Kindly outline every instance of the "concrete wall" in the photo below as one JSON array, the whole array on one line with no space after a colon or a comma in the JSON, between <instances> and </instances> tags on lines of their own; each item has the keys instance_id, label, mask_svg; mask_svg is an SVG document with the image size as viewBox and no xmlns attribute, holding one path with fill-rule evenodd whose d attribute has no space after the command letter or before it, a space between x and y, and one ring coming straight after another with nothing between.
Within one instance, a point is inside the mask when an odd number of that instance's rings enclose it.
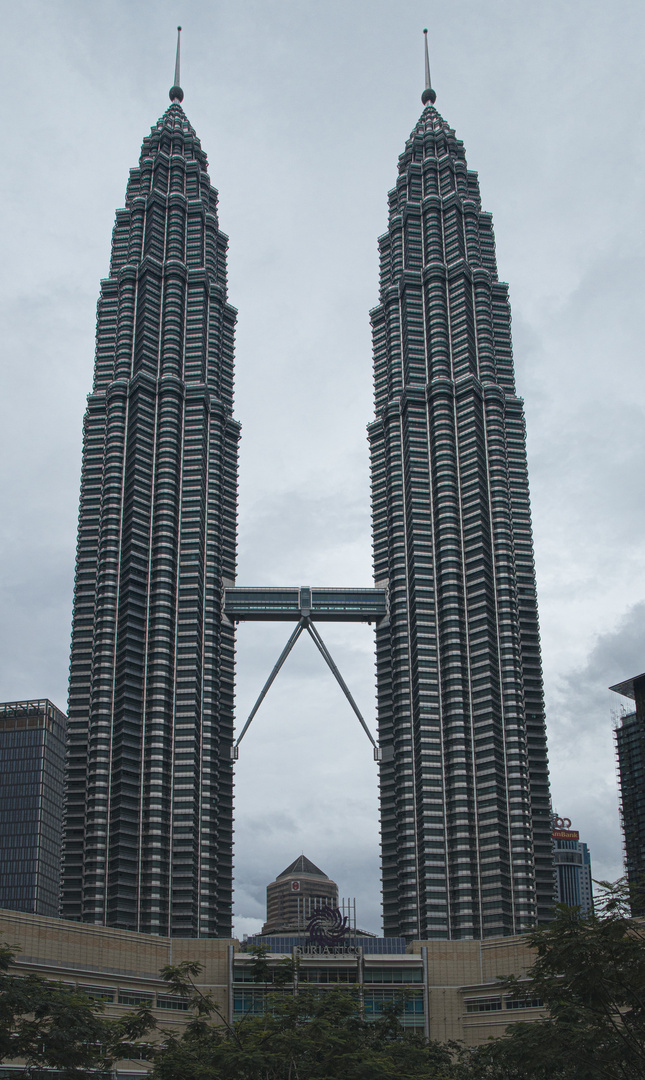
<instances>
[{"instance_id":1,"label":"concrete wall","mask_svg":"<svg viewBox=\"0 0 645 1080\"><path fill-rule=\"evenodd\" d=\"M509 1024L522 1020L534 1020L545 1014L543 1009L535 1008L512 1009L507 1006L504 992L500 990L498 980L511 975L522 977L535 960L535 953L527 945L522 935L481 941L437 941L413 942L408 951L421 954L423 947L427 947L428 969L428 997L431 1038L442 1041L459 1040L471 1046L485 1042L489 1037L502 1035ZM468 1003L498 998L502 1008L489 1011L473 1012L468 1010Z\"/></svg>"},{"instance_id":2,"label":"concrete wall","mask_svg":"<svg viewBox=\"0 0 645 1080\"><path fill-rule=\"evenodd\" d=\"M185 960L197 960L203 964L203 972L195 981L201 990L210 993L224 1016L228 1018L229 1004L228 947L239 943L224 939L188 939L160 937L4 910L0 914L0 941L16 949L16 961L12 971L21 974L35 974L82 988L106 989L114 991L114 1002L104 1002L104 1016L114 1018L135 1010L137 1005L119 1003L119 994L151 995L156 1004L156 994L169 995L169 987L158 975L162 967ZM191 1013L153 1007L153 1012L161 1028L171 1031L181 1029ZM123 1079L143 1075L150 1067L145 1061L119 1062L117 1075ZM162 1037L161 1031L148 1036L152 1042Z\"/></svg>"},{"instance_id":3,"label":"concrete wall","mask_svg":"<svg viewBox=\"0 0 645 1080\"><path fill-rule=\"evenodd\" d=\"M239 943L231 939L192 939L159 937L10 911L0 911L0 941L17 948L15 972L34 973L75 985L113 990L115 1001L105 1005L105 1016L120 1016L134 1007L118 1003L118 994L168 994L168 988L158 974L163 966L196 959L204 966L196 981L200 989L211 993L224 1017L230 1016L229 946L238 951ZM503 1033L509 1023L540 1018L542 1010L538 1008L509 1009L497 979L510 975L522 976L535 958L521 936L480 941L420 941L412 943L407 954L421 956L424 946L427 950L428 976L427 996L431 1038L442 1041L459 1040L473 1046ZM154 1007L159 1024L169 1030L181 1028L191 1014ZM130 1071L146 1071L145 1062L130 1063ZM392 956L387 959L400 964L403 958ZM300 963L318 963L305 957Z\"/></svg>"}]
</instances>

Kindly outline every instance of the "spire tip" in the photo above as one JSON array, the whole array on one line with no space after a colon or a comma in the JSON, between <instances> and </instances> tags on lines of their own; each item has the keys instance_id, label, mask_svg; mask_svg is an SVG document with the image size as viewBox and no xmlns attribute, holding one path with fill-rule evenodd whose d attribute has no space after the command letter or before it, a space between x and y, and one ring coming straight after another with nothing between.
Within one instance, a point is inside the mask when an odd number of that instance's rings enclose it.
<instances>
[{"instance_id":1,"label":"spire tip","mask_svg":"<svg viewBox=\"0 0 645 1080\"><path fill-rule=\"evenodd\" d=\"M177 44L175 70L174 83L169 92L171 102L177 101L179 103L183 102L184 93L180 85L180 37L182 26L177 26Z\"/></svg>"},{"instance_id":2,"label":"spire tip","mask_svg":"<svg viewBox=\"0 0 645 1080\"><path fill-rule=\"evenodd\" d=\"M423 29L424 37L425 63L425 88L422 94L422 102L424 106L429 103L434 104L436 100L436 93L432 87L431 82L428 47L427 28Z\"/></svg>"}]
</instances>

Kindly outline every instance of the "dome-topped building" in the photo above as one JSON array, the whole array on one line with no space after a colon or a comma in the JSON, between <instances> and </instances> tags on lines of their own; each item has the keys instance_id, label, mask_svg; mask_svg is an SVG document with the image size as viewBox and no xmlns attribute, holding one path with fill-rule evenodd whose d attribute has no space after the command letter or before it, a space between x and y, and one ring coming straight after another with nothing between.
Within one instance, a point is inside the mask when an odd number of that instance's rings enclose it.
<instances>
[{"instance_id":1,"label":"dome-topped building","mask_svg":"<svg viewBox=\"0 0 645 1080\"><path fill-rule=\"evenodd\" d=\"M317 908L328 906L332 908L338 908L338 886L320 869L302 854L267 886L267 920L262 929L262 935L297 931L305 928L310 914Z\"/></svg>"}]
</instances>

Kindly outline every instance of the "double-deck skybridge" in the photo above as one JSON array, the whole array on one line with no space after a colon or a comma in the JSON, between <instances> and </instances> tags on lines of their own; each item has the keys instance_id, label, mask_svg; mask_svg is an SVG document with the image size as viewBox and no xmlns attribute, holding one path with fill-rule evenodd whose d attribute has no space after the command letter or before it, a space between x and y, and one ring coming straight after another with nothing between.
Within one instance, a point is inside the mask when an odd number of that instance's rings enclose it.
<instances>
[{"instance_id":1,"label":"double-deck skybridge","mask_svg":"<svg viewBox=\"0 0 645 1080\"><path fill-rule=\"evenodd\" d=\"M363 622L380 624L388 615L387 591L382 589L357 589L315 588L302 586L291 588L254 588L232 587L224 590L223 605L224 616L233 623L248 621L275 621L296 622L295 627L263 687L231 751L231 758L238 759L239 745L276 677L303 631L308 632L344 693L373 747L375 760L380 760L380 751L353 697L322 638L315 624L322 622Z\"/></svg>"}]
</instances>

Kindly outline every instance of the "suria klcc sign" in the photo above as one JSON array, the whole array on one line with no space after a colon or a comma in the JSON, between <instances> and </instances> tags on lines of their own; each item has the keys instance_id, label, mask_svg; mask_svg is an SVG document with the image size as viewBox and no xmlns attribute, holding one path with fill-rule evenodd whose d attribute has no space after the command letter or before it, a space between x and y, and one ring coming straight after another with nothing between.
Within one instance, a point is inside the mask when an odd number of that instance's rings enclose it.
<instances>
[{"instance_id":1,"label":"suria klcc sign","mask_svg":"<svg viewBox=\"0 0 645 1080\"><path fill-rule=\"evenodd\" d=\"M307 931L309 935L309 944L297 947L295 951L298 955L311 956L359 956L362 951L360 946L348 945L347 938L350 930L348 917L343 915L341 909L324 906L315 910L307 924Z\"/></svg>"},{"instance_id":2,"label":"suria klcc sign","mask_svg":"<svg viewBox=\"0 0 645 1080\"><path fill-rule=\"evenodd\" d=\"M322 906L314 911L307 924L307 930L312 944L330 947L340 945L344 943L349 930L348 917L343 915L339 908L334 909L328 906Z\"/></svg>"},{"instance_id":3,"label":"suria klcc sign","mask_svg":"<svg viewBox=\"0 0 645 1080\"><path fill-rule=\"evenodd\" d=\"M569 818L565 818L554 816L552 824L552 836L554 840L570 840L579 841L579 831L570 829L571 821Z\"/></svg>"}]
</instances>

